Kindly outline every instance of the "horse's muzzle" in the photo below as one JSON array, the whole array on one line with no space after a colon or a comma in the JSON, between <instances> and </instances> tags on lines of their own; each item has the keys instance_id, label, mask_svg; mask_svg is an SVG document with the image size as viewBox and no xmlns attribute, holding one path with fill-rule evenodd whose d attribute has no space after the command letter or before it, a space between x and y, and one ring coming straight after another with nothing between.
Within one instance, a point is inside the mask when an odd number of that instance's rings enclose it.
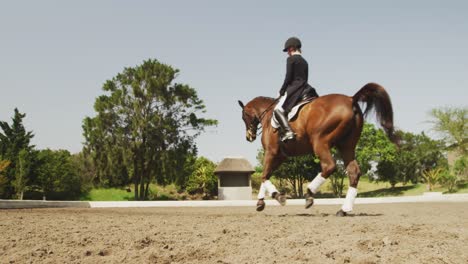
<instances>
[{"instance_id":1,"label":"horse's muzzle","mask_svg":"<svg viewBox=\"0 0 468 264\"><path fill-rule=\"evenodd\" d=\"M253 142L256 138L256 134L249 130L247 130L246 140L250 142Z\"/></svg>"}]
</instances>

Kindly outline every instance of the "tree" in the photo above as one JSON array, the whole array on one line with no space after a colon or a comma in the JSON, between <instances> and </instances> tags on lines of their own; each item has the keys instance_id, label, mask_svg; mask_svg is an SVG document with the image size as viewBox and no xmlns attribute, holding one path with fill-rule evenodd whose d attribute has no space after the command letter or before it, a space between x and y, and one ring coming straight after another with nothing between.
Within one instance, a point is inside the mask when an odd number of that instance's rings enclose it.
<instances>
[{"instance_id":1,"label":"tree","mask_svg":"<svg viewBox=\"0 0 468 264\"><path fill-rule=\"evenodd\" d=\"M398 182L402 182L405 184L409 182L415 183L419 182L423 171L431 170L437 167L444 167L444 163L445 159L441 150L443 143L440 141L434 140L430 138L423 133L419 134L414 134L409 132L397 131L396 134L400 140L399 148L395 148L393 153L390 153L382 158L378 163L377 167L378 181L388 181L393 188Z\"/></svg>"},{"instance_id":2,"label":"tree","mask_svg":"<svg viewBox=\"0 0 468 264\"><path fill-rule=\"evenodd\" d=\"M13 182L13 185L16 191L16 195L19 200L23 200L23 195L29 180L31 164L31 160L30 153L26 150L24 149L19 152L18 158L15 178Z\"/></svg>"},{"instance_id":3,"label":"tree","mask_svg":"<svg viewBox=\"0 0 468 264\"><path fill-rule=\"evenodd\" d=\"M456 160L452 168L453 172L454 175L458 176L460 180L468 181L468 155L465 155Z\"/></svg>"},{"instance_id":4,"label":"tree","mask_svg":"<svg viewBox=\"0 0 468 264\"><path fill-rule=\"evenodd\" d=\"M82 152L78 153L71 156L71 160L73 164L77 171L77 175L81 178L80 179L82 186L82 191L86 191L90 190L93 186L94 177L96 176L96 170L95 165L92 159L89 155L86 155Z\"/></svg>"},{"instance_id":5,"label":"tree","mask_svg":"<svg viewBox=\"0 0 468 264\"><path fill-rule=\"evenodd\" d=\"M97 113L96 117L87 117L84 121L85 153L91 156L95 162L97 174L95 178L101 181L108 180L109 185L124 184L131 179L135 186L135 200L147 199L149 191L149 185L151 181L169 182L176 182L176 172L183 169L188 156L196 152L194 138L202 132L206 126L218 124L216 120L202 118L198 115L205 112L205 107L202 100L198 98L196 90L187 85L173 82L179 71L156 60L150 59L133 68L126 68L111 80L106 81L103 87L105 94L100 96L96 100L94 108Z\"/></svg>"},{"instance_id":6,"label":"tree","mask_svg":"<svg viewBox=\"0 0 468 264\"><path fill-rule=\"evenodd\" d=\"M459 177L451 171L449 170L445 170L443 171L442 172L439 181L444 187L447 187L449 193L455 192L457 186L460 181Z\"/></svg>"},{"instance_id":7,"label":"tree","mask_svg":"<svg viewBox=\"0 0 468 264\"><path fill-rule=\"evenodd\" d=\"M74 162L71 154L66 150L54 150L46 149L38 152L37 156L36 167L37 178L35 179L34 184L42 191L44 200L47 199L51 200L58 199L71 199L69 200L77 199L80 195L82 191L82 182L80 177L78 174L78 168Z\"/></svg>"},{"instance_id":8,"label":"tree","mask_svg":"<svg viewBox=\"0 0 468 264\"><path fill-rule=\"evenodd\" d=\"M10 166L6 169L5 173L6 182L2 196L4 198L12 198L17 191L16 191L13 183L19 172L18 158L21 151L25 151L30 152L35 147L29 143L34 136L32 132L27 132L23 124L23 120L26 115L19 112L17 108L14 109L14 114L11 125L4 121L0 121L0 156L11 162Z\"/></svg>"},{"instance_id":9,"label":"tree","mask_svg":"<svg viewBox=\"0 0 468 264\"><path fill-rule=\"evenodd\" d=\"M365 123L363 129L360 139L356 148L356 158L359 164L362 174L366 176L371 167L371 162L376 162L378 163L383 160L393 160L394 154L395 156L396 147L387 137L384 132L380 129L376 129L373 124Z\"/></svg>"},{"instance_id":10,"label":"tree","mask_svg":"<svg viewBox=\"0 0 468 264\"><path fill-rule=\"evenodd\" d=\"M10 164L10 161L6 160L1 160L0 158L0 197L2 197L5 191L8 181L6 177L3 173Z\"/></svg>"},{"instance_id":11,"label":"tree","mask_svg":"<svg viewBox=\"0 0 468 264\"><path fill-rule=\"evenodd\" d=\"M195 162L193 172L188 179L187 188L186 188L188 192L193 194L196 193L202 194L205 198L213 196L217 194L218 181L216 176L214 172L216 168L216 164L204 157L199 157Z\"/></svg>"},{"instance_id":12,"label":"tree","mask_svg":"<svg viewBox=\"0 0 468 264\"><path fill-rule=\"evenodd\" d=\"M429 122L433 124L433 129L441 135L449 147L449 149L453 149L462 155L468 154L468 107L462 107L458 108L452 107L447 107L445 108L438 108L432 109L430 113L430 117L432 118Z\"/></svg>"},{"instance_id":13,"label":"tree","mask_svg":"<svg viewBox=\"0 0 468 264\"><path fill-rule=\"evenodd\" d=\"M442 174L440 179L440 183L447 188L449 192L455 192L456 188L457 188L458 184L468 180L468 157L466 156L462 156L454 162L453 167L452 165L449 169L445 169Z\"/></svg>"},{"instance_id":14,"label":"tree","mask_svg":"<svg viewBox=\"0 0 468 264\"><path fill-rule=\"evenodd\" d=\"M344 180L347 176L346 171L344 167L343 162L337 162L337 164L335 172L329 177L330 181L330 185L333 193L335 197L341 198L343 195L343 190L345 185Z\"/></svg>"},{"instance_id":15,"label":"tree","mask_svg":"<svg viewBox=\"0 0 468 264\"><path fill-rule=\"evenodd\" d=\"M311 155L301 156L288 158L285 162L283 162L279 168L274 172L274 176L280 179L286 180L290 185L292 190L295 197L303 197L305 193L303 187L306 182L312 180L321 170L319 160L315 156Z\"/></svg>"},{"instance_id":16,"label":"tree","mask_svg":"<svg viewBox=\"0 0 468 264\"><path fill-rule=\"evenodd\" d=\"M416 135L414 144L416 148L409 150L414 152L418 160L417 169L416 173L419 177L423 171L434 169L438 167L442 168L446 168L448 166L446 158L443 153L444 146L444 142L439 140L435 140L429 137L423 132L422 134Z\"/></svg>"}]
</instances>

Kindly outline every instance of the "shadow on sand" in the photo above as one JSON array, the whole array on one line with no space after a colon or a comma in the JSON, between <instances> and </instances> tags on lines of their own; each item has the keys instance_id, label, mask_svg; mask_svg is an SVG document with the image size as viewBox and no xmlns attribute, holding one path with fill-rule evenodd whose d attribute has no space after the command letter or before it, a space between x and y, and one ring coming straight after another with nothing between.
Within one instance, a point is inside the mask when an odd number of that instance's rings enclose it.
<instances>
[{"instance_id":1,"label":"shadow on sand","mask_svg":"<svg viewBox=\"0 0 468 264\"><path fill-rule=\"evenodd\" d=\"M417 186L415 185L410 185L406 186L402 186L391 188L384 188L371 191L365 192L359 194L358 197L374 197L393 196L397 196L401 195L406 191L417 188Z\"/></svg>"},{"instance_id":2,"label":"shadow on sand","mask_svg":"<svg viewBox=\"0 0 468 264\"><path fill-rule=\"evenodd\" d=\"M297 214L282 214L277 216L280 217L324 217L335 216L335 214L319 213L320 214L304 213L301 213ZM383 214L377 214L363 213L360 213L356 214L349 214L345 217L376 217L383 216Z\"/></svg>"}]
</instances>

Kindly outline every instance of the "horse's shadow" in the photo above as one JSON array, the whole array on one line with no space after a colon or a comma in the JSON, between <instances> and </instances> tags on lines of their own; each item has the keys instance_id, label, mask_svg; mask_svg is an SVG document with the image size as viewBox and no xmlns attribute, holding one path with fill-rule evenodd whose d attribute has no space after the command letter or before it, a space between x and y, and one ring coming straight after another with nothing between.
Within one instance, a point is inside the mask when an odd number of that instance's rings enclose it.
<instances>
[{"instance_id":1,"label":"horse's shadow","mask_svg":"<svg viewBox=\"0 0 468 264\"><path fill-rule=\"evenodd\" d=\"M277 216L280 217L325 217L334 216L334 214L322 213L317 214L309 213L301 213L297 214L282 214ZM377 214L363 213L360 213L356 214L347 214L346 218L347 217L376 217L383 216L383 214L379 213Z\"/></svg>"},{"instance_id":2,"label":"horse's shadow","mask_svg":"<svg viewBox=\"0 0 468 264\"><path fill-rule=\"evenodd\" d=\"M358 214L348 214L347 217L375 217L382 216L385 214L380 213L374 214L364 213L360 213Z\"/></svg>"}]
</instances>

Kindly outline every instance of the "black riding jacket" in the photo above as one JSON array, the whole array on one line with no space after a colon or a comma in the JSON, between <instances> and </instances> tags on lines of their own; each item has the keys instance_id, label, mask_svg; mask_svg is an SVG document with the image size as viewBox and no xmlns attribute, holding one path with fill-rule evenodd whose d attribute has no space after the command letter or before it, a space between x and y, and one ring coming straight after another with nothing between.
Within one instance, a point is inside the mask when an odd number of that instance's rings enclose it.
<instances>
[{"instance_id":1,"label":"black riding jacket","mask_svg":"<svg viewBox=\"0 0 468 264\"><path fill-rule=\"evenodd\" d=\"M286 76L283 84L280 90L280 94L282 95L287 91L287 97L285 102L283 105L283 109L288 112L291 110L291 109L297 102L299 100L303 90L307 86L308 78L308 64L306 60L299 54L295 54L287 58L287 67Z\"/></svg>"},{"instance_id":2,"label":"black riding jacket","mask_svg":"<svg viewBox=\"0 0 468 264\"><path fill-rule=\"evenodd\" d=\"M308 79L308 64L306 60L300 55L298 53L287 58L287 67L285 79L280 91L281 92L285 92L287 89L289 85L293 84L294 81L301 82L303 85L303 83L307 83Z\"/></svg>"}]
</instances>

